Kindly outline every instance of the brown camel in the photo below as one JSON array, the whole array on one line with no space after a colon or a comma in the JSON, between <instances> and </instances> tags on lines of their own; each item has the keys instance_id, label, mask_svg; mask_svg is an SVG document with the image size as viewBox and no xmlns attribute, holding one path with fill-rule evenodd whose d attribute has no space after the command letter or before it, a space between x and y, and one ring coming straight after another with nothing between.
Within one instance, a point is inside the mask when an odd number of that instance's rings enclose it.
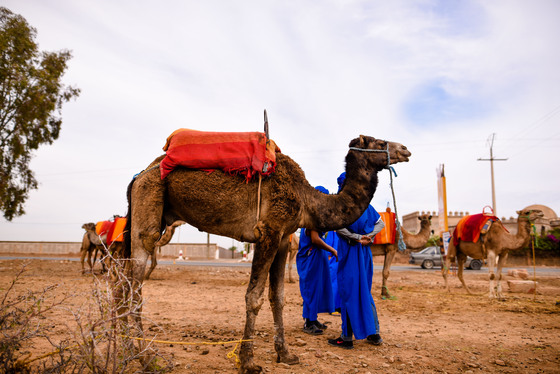
<instances>
[{"instance_id":1,"label":"brown camel","mask_svg":"<svg viewBox=\"0 0 560 374\"><path fill-rule=\"evenodd\" d=\"M267 278L269 279L269 299L273 315L275 334L274 342L278 363L297 364L300 358L289 352L284 337L283 311L284 299L284 279L289 236L299 228L306 228L325 232L345 227L356 221L365 210L372 198L378 183L377 173L388 165L388 154L391 164L407 161L411 154L403 145L362 135L350 142L350 149L346 157L346 182L338 195L327 195L316 190L307 181L299 165L286 155L277 152L276 169L272 175L246 183L243 176L229 176L220 171L209 172L182 168L177 168L162 181L158 165L164 156L158 158L130 184L128 189L129 209L125 240L125 257L129 256L132 295L140 308L142 301L141 294L147 259L153 253L164 230L178 220L183 220L202 231L256 244L249 283L246 295L246 322L240 350L240 373L260 373L263 369L253 362L253 343L256 318L263 302L263 295ZM142 322L139 315L135 320L138 335L142 329ZM141 351L146 343L139 341ZM260 189L260 207L257 203Z\"/></svg>"},{"instance_id":2,"label":"brown camel","mask_svg":"<svg viewBox=\"0 0 560 374\"><path fill-rule=\"evenodd\" d=\"M446 289L450 291L447 278L447 274L450 267L451 262L457 259L458 270L457 274L463 286L470 295L471 293L464 280L463 275L463 268L467 256L477 259L487 259L489 271L489 298L503 298L501 284L502 274L501 276L502 269L505 264L509 251L521 248L529 244L530 238L531 223L544 215L541 210L525 210L523 211L517 211L518 217L517 223L518 227L515 235L508 233L500 221L493 222L486 234L481 234L478 242L459 241L457 248L453 242L453 237L450 241L444 267L442 269ZM494 274L494 267L496 264L496 257L499 257L497 264L497 275Z\"/></svg>"},{"instance_id":3,"label":"brown camel","mask_svg":"<svg viewBox=\"0 0 560 374\"><path fill-rule=\"evenodd\" d=\"M418 218L421 222L421 228L418 234L413 234L402 228L403 240L407 248L408 249L414 252L421 250L429 240L431 232L430 225L432 216L428 214L424 214ZM370 246L373 256L384 255L383 280L381 294L382 298L391 298L387 286L387 280L390 274L390 269L392 261L398 249L398 242L393 244L371 244ZM398 240L398 232L397 236L396 240Z\"/></svg>"},{"instance_id":4,"label":"brown camel","mask_svg":"<svg viewBox=\"0 0 560 374\"><path fill-rule=\"evenodd\" d=\"M93 273L93 268L97 259L98 252L104 253L107 237L107 233L101 236L97 235L96 230L96 223L86 223L81 226L86 232L84 233L81 248L81 260L82 273L86 272L85 270L84 261L87 254L87 260L91 273ZM104 263L102 263L103 269L105 269ZM92 253L93 255L93 264L92 261Z\"/></svg>"},{"instance_id":5,"label":"brown camel","mask_svg":"<svg viewBox=\"0 0 560 374\"><path fill-rule=\"evenodd\" d=\"M295 233L290 236L288 254L288 283L295 283L295 280L292 275L292 268L295 262L295 261L299 246L299 238Z\"/></svg>"},{"instance_id":6,"label":"brown camel","mask_svg":"<svg viewBox=\"0 0 560 374\"><path fill-rule=\"evenodd\" d=\"M83 237L81 248L81 259L82 273L85 273L84 260L87 254L87 261L90 268L90 272L93 272L98 253L100 254L100 261L102 265L102 270L104 273L109 265L110 257L122 257L122 250L123 246L122 241L115 241L109 246L107 246L107 233L103 233L102 235L98 235L96 231L96 224L92 222L81 225L86 232ZM92 253L93 255L93 264L92 261ZM108 253L112 256L107 256Z\"/></svg>"}]
</instances>

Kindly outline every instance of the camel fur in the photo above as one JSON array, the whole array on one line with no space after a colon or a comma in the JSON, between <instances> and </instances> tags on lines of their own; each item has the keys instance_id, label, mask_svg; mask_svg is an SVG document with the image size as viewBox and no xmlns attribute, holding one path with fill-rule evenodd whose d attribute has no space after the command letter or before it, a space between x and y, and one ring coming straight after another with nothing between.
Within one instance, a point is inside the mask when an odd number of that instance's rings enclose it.
<instances>
[{"instance_id":1,"label":"camel fur","mask_svg":"<svg viewBox=\"0 0 560 374\"><path fill-rule=\"evenodd\" d=\"M218 170L211 172L181 168L176 169L162 181L158 165L164 156L158 158L130 184L128 189L129 209L125 239L125 257L129 256L131 292L137 306L142 307L142 288L147 260L153 253L162 235L174 222L184 221L202 231L256 244L249 283L246 294L246 320L240 351L240 373L262 373L262 368L254 363L253 342L257 315L262 306L267 277L270 283L268 296L273 316L275 333L274 343L278 362L295 365L300 359L289 351L285 341L283 317L284 295L284 277L289 244L289 236L299 228L306 228L324 232L346 227L356 221L366 209L374 194L378 182L377 173L388 166L387 149L392 163L406 162L411 154L402 144L361 136L350 142L350 149L346 157L346 180L340 193L328 196L314 189L306 179L299 165L286 155L278 153L276 171L271 176L262 178L260 193L259 219L257 221L258 179L246 183L243 176L229 176ZM139 315L134 321L138 335L142 328L142 321ZM140 351L148 343L139 342Z\"/></svg>"},{"instance_id":2,"label":"camel fur","mask_svg":"<svg viewBox=\"0 0 560 374\"><path fill-rule=\"evenodd\" d=\"M489 298L503 298L501 283L502 277L502 269L505 264L510 250L519 249L529 244L530 238L531 223L543 216L542 210L526 210L522 211L517 211L518 217L517 223L518 227L516 235L508 233L500 221L493 222L486 234L481 234L477 242L460 241L456 247L451 238L447 255L445 261L445 265L442 269L446 289L450 292L447 276L451 262L457 260L458 271L457 275L463 286L470 295L471 293L464 280L463 275L463 269L467 256L477 259L487 259L489 274ZM498 257L496 275L494 272L497 257Z\"/></svg>"},{"instance_id":3,"label":"camel fur","mask_svg":"<svg viewBox=\"0 0 560 374\"><path fill-rule=\"evenodd\" d=\"M423 249L430 238L431 230L431 220L432 216L428 214L424 214L418 217L421 223L421 228L418 234L413 234L401 227L404 242L407 248L413 252L419 251ZM389 298L392 296L389 293L387 285L387 281L390 274L390 268L394 257L398 249L398 243L391 244L370 244L371 251L373 256L384 255L383 277L381 294L382 298ZM397 236L396 240L398 240L398 232Z\"/></svg>"}]
</instances>

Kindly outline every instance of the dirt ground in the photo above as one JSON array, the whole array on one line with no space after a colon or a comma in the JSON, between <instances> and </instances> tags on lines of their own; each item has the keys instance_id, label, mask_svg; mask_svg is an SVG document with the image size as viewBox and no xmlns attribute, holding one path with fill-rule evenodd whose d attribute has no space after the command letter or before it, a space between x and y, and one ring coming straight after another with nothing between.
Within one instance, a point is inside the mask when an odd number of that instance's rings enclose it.
<instances>
[{"instance_id":1,"label":"dirt ground","mask_svg":"<svg viewBox=\"0 0 560 374\"><path fill-rule=\"evenodd\" d=\"M507 298L501 301L487 299L487 274L466 271L466 281L477 295L467 295L456 277L451 276L452 294L444 292L440 270L426 272L411 270L407 271L392 271L388 286L395 299L383 301L380 296L381 271L374 275L374 297L379 315L384 344L378 347L356 340L354 350L345 350L327 345L327 338L336 337L340 332L340 316L321 314L319 320L329 325L323 336L311 336L302 332L302 303L298 283L286 284L284 314L286 338L292 352L299 356L301 363L291 366L277 363L273 343L273 321L267 299L257 318L255 342L255 362L271 373L393 373L402 372L471 373L484 372L507 373L560 373L560 273L546 273L537 277L540 292L536 295L506 292ZM250 268L228 267L198 267L169 265L158 267L144 286L146 318L163 329L155 338L169 343L159 343L158 350L174 362L173 373L236 373L235 360L227 357L236 344L201 345L192 343L223 342L241 339L245 318L244 296L249 278ZM61 295L70 292L79 295L66 301L64 306L49 314L44 321L53 340L72 327L73 313L92 292L93 276L81 274L79 262L30 260L24 275L16 286L16 291L21 292L26 289L39 290L48 285L60 284L54 292ZM24 261L3 259L0 263L0 286L2 296ZM36 343L23 348L35 356L43 354L48 345ZM147 335L158 329L148 328Z\"/></svg>"}]
</instances>

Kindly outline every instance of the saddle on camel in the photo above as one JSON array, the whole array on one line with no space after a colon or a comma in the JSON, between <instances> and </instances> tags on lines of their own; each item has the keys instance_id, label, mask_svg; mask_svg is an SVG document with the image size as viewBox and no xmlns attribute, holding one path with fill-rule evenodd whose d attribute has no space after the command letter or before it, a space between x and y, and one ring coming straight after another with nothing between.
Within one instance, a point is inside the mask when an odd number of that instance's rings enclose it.
<instances>
[{"instance_id":1,"label":"saddle on camel","mask_svg":"<svg viewBox=\"0 0 560 374\"><path fill-rule=\"evenodd\" d=\"M115 216L113 220L101 221L96 223L96 234L100 237L106 237L106 243L104 240L104 243L109 249L114 242L119 242L119 243L123 241L123 232L127 221L126 217Z\"/></svg>"},{"instance_id":2,"label":"saddle on camel","mask_svg":"<svg viewBox=\"0 0 560 374\"><path fill-rule=\"evenodd\" d=\"M178 166L194 169L206 170L211 171L218 168L231 175L242 174L248 182L254 175L267 176L275 172L276 162L276 152L280 152L278 146L263 133L259 132L209 132L186 129L182 128L175 131L169 136L163 149L167 154L160 163L161 177L163 179Z\"/></svg>"},{"instance_id":3,"label":"saddle on camel","mask_svg":"<svg viewBox=\"0 0 560 374\"><path fill-rule=\"evenodd\" d=\"M457 247L461 241L471 242L476 243L480 238L480 236L486 234L493 222L498 222L501 220L492 213L494 212L488 213L484 211L483 207L483 213L464 216L458 223L453 233L453 244ZM502 225L503 229L507 231L507 229ZM483 249L485 243L483 238Z\"/></svg>"},{"instance_id":4,"label":"saddle on camel","mask_svg":"<svg viewBox=\"0 0 560 374\"><path fill-rule=\"evenodd\" d=\"M380 215L385 225L385 226L379 233L375 235L374 240L372 244L394 244L397 237L397 233L396 216L391 210L388 206L385 212L379 212Z\"/></svg>"}]
</instances>

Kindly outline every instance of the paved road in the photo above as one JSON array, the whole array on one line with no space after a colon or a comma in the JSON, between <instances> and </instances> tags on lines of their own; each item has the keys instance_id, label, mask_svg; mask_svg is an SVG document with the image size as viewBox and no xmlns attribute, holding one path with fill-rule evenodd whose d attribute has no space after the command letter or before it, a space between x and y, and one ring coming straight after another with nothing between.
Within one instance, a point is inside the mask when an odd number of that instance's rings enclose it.
<instances>
[{"instance_id":1,"label":"paved road","mask_svg":"<svg viewBox=\"0 0 560 374\"><path fill-rule=\"evenodd\" d=\"M162 259L158 261L158 265L162 265L191 266L226 267L237 267L250 269L251 263L228 259L214 260L192 260L182 261ZM80 259L76 257L52 257L32 256L22 255L20 256L13 255L9 256L0 256L0 260L23 260L28 259L50 261L74 261L79 262ZM392 272L406 271L429 272L440 272L440 268L428 269L424 269L419 266L411 265L394 265L390 267ZM536 273L541 275L546 274L560 274L560 267L536 267ZM466 274L487 273L488 269L485 267L479 270L465 270ZM503 272L507 272L509 268L526 268L531 274L534 269L530 266L521 266L517 267L510 267L504 268ZM374 271L382 271L383 265L374 265Z\"/></svg>"}]
</instances>

